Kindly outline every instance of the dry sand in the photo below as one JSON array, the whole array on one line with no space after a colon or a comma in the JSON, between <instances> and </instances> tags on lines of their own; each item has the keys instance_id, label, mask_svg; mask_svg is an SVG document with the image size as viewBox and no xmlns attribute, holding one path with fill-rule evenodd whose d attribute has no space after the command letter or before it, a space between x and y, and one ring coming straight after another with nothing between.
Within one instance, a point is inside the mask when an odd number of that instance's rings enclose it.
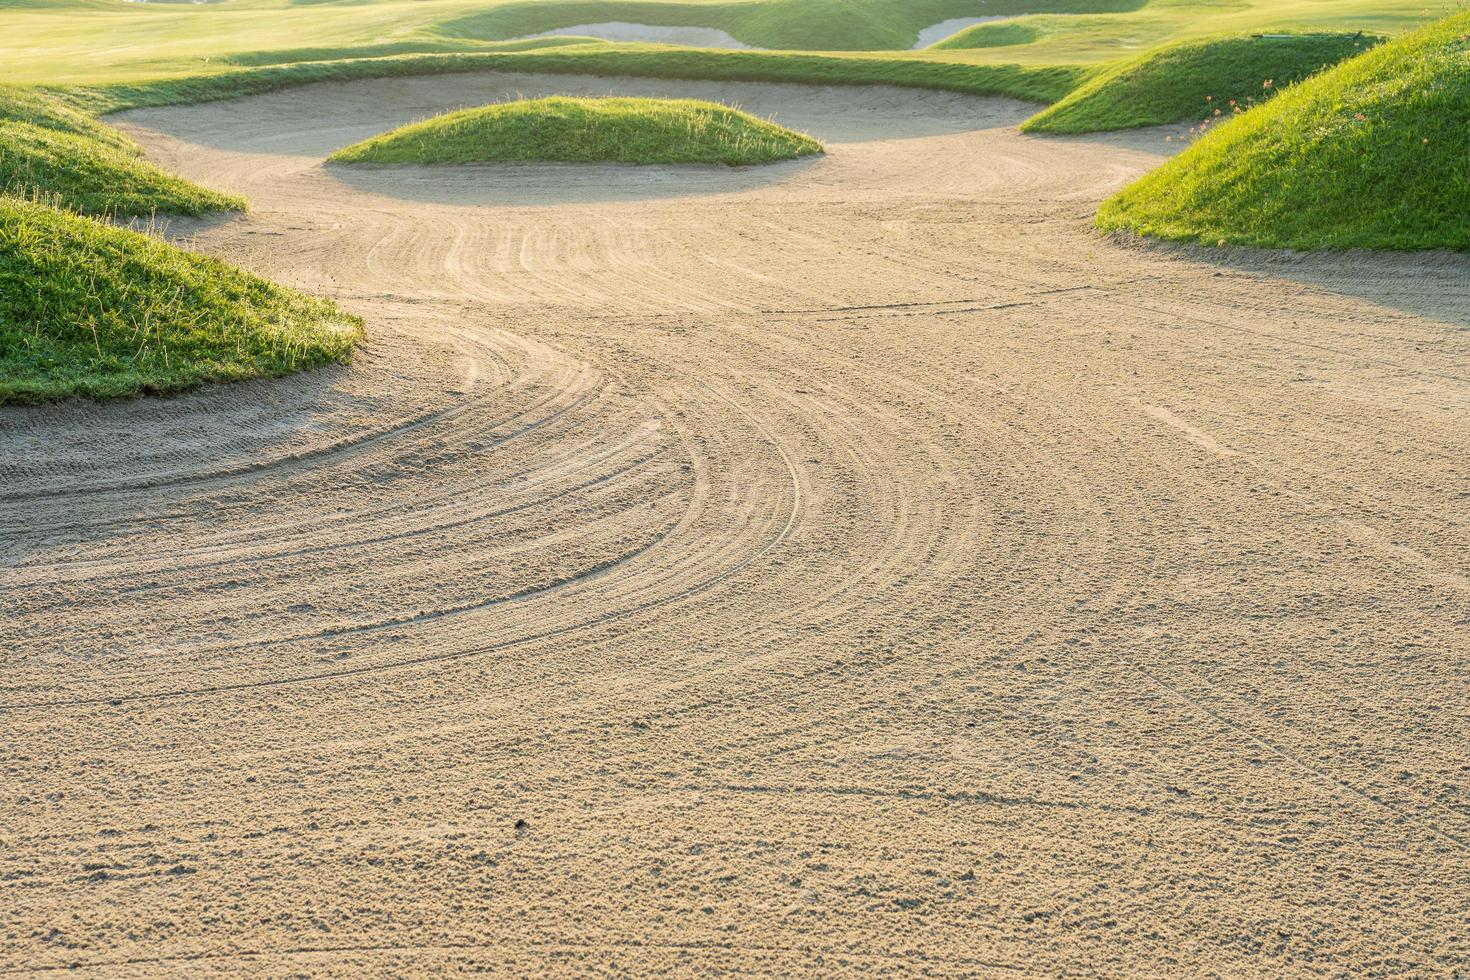
<instances>
[{"instance_id":1,"label":"dry sand","mask_svg":"<svg viewBox=\"0 0 1470 980\"><path fill-rule=\"evenodd\" d=\"M129 117L158 161L252 199L250 215L200 227L199 246L309 289L329 291L367 318L372 342L353 367L171 399L0 412L4 792L0 804L0 970L24 972L81 964L80 975L393 974L497 967L514 974L709 972L1296 976L1465 972L1470 908L1470 520L1470 263L1455 257L1292 256L1141 248L1098 239L1088 222L1097 200L1160 158L1161 134L1049 141L1016 134L1025 106L932 93L467 76L323 86ZM536 167L344 172L319 165L326 151L430 111L506 95L610 91L728 98L831 141L829 157L755 172Z\"/></svg>"}]
</instances>

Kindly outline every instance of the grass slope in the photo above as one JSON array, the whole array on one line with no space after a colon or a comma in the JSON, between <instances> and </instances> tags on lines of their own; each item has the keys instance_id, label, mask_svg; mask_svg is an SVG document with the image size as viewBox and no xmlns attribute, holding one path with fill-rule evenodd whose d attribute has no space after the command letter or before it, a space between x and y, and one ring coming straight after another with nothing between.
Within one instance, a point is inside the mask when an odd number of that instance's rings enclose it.
<instances>
[{"instance_id":1,"label":"grass slope","mask_svg":"<svg viewBox=\"0 0 1470 980\"><path fill-rule=\"evenodd\" d=\"M1023 131L1043 133L1077 133L1105 131L1196 120L1245 108L1266 100L1289 85L1365 51L1384 40L1375 36L1347 34L1305 34L1286 36L1244 36L1213 38L1162 47L1100 72L1070 94L1022 124Z\"/></svg>"},{"instance_id":2,"label":"grass slope","mask_svg":"<svg viewBox=\"0 0 1470 980\"><path fill-rule=\"evenodd\" d=\"M1020 17L1014 19L979 24L961 31L930 46L928 51L949 50L965 50L1022 45L1033 43L1044 35L1034 18Z\"/></svg>"},{"instance_id":3,"label":"grass slope","mask_svg":"<svg viewBox=\"0 0 1470 980\"><path fill-rule=\"evenodd\" d=\"M388 132L337 151L328 159L341 163L456 163L518 161L603 162L642 164L698 164L753 165L820 153L823 147L815 140L727 106L702 101L637 98L581 98L553 97L502 103L448 113Z\"/></svg>"},{"instance_id":4,"label":"grass slope","mask_svg":"<svg viewBox=\"0 0 1470 980\"><path fill-rule=\"evenodd\" d=\"M899 4L890 0L735 0L731 2L693 2L677 0L523 0L496 6L443 24L440 30L449 36L502 40L589 23L621 21L662 26L695 26L721 29L748 44L767 49L831 51L903 50L913 46L921 29L947 19L970 16L1133 11L1145 5L1146 0L908 0Z\"/></svg>"},{"instance_id":5,"label":"grass slope","mask_svg":"<svg viewBox=\"0 0 1470 980\"><path fill-rule=\"evenodd\" d=\"M1190 149L1105 202L1098 215L1099 227L1176 240L1300 248L1470 249L1470 13L1462 13L1395 40L1311 78L1198 140Z\"/></svg>"},{"instance_id":6,"label":"grass slope","mask_svg":"<svg viewBox=\"0 0 1470 980\"><path fill-rule=\"evenodd\" d=\"M83 213L131 216L162 212L193 215L245 207L243 199L209 190L164 172L143 159L141 152L125 135L65 102L60 96L37 89L3 85L0 89L0 194L42 199Z\"/></svg>"},{"instance_id":7,"label":"grass slope","mask_svg":"<svg viewBox=\"0 0 1470 980\"><path fill-rule=\"evenodd\" d=\"M361 324L323 300L309 298L219 262L184 251L148 237L34 203L0 198L0 403L30 403L72 396L112 397L180 391L208 382L271 376L347 359L361 334Z\"/></svg>"}]
</instances>

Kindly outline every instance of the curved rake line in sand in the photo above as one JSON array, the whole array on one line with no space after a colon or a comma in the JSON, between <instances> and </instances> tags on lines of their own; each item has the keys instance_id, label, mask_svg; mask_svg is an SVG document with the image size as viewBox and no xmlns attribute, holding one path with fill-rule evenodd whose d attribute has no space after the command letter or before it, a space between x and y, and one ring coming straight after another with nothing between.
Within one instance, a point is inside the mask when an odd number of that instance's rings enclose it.
<instances>
[{"instance_id":1,"label":"curved rake line in sand","mask_svg":"<svg viewBox=\"0 0 1470 980\"><path fill-rule=\"evenodd\" d=\"M779 454L791 480L791 503L786 521L778 534L757 551L747 556L730 568L681 591L565 626L468 650L403 659L385 663L264 680L167 691L58 701L0 704L0 711L16 711L200 697L309 683L332 679L374 674L405 668L476 657L529 643L580 632L706 592L739 573L783 543L795 527L802 507L802 496L798 472L786 451L756 417L733 401L689 375L690 383L698 384L743 415Z\"/></svg>"},{"instance_id":2,"label":"curved rake line in sand","mask_svg":"<svg viewBox=\"0 0 1470 980\"><path fill-rule=\"evenodd\" d=\"M546 506L564 497L600 486L632 473L663 456L667 447L660 448L592 478L522 502L442 522L373 536L303 546L289 550L250 555L248 559L257 564L281 562L313 555L329 554L363 547L421 538L445 531L458 530L498 518ZM89 584L124 575L139 576L157 574L159 568L150 566L72 578L46 579L24 583L30 585ZM187 565L175 562L169 567L175 570L200 571L228 566L238 561L239 557L222 557ZM632 445L633 440L611 447L603 456L590 457L581 469L591 469ZM47 566L23 566L28 571L35 567L48 570L58 567L102 566L110 563L111 559L89 559L81 562ZM153 591L155 586L144 585L112 590L112 594L120 596ZM225 546L202 546L192 552L180 552L180 557L196 554L211 554L223 550ZM377 518L391 514L399 505L382 508L366 516ZM293 531L288 539L298 541L310 537L308 532ZM461 509L452 504L440 505L447 509ZM429 510L419 509L411 513L428 514Z\"/></svg>"},{"instance_id":3,"label":"curved rake line in sand","mask_svg":"<svg viewBox=\"0 0 1470 980\"><path fill-rule=\"evenodd\" d=\"M426 413L390 426L348 437L326 445L283 455L273 459L216 470L158 476L135 481L121 481L111 484L94 484L63 491L32 491L0 496L0 503L5 503L73 496L133 492L209 482L259 474L344 455L420 430L435 423L448 420L489 403L493 393L488 393L438 411ZM538 428L543 424L591 399L598 392L595 386L577 402L498 441L498 445ZM563 395L558 391L546 399L500 424L509 424Z\"/></svg>"},{"instance_id":4,"label":"curved rake line in sand","mask_svg":"<svg viewBox=\"0 0 1470 980\"><path fill-rule=\"evenodd\" d=\"M1470 841L1445 830L1435 822L1411 815L1337 775L1312 765L1244 725L1225 716L1222 712L1168 684L1152 671L1138 663L1129 661L1129 666L1166 694L1208 715L1228 729L1310 775L1339 787L1358 797L1391 813L1403 823L1420 827L1463 850L1470 850ZM1451 816L1440 803L1415 792L1415 797L1438 810L1445 816ZM1110 607L1115 611L1122 609L1124 598L1138 598L1142 590L1136 589L1126 596L1119 596ZM1009 393L990 385L994 395L1022 404ZM1013 647L1019 649L1039 637L1041 631L1037 630ZM954 399L928 388L929 397L954 403ZM1187 672L1212 689L1218 690L1217 686L1194 671ZM1121 309L1132 308L1131 304L1120 299L1115 302ZM1248 457L1239 457L1249 466L1257 468ZM1268 475L1262 472L1262 477L1271 483ZM1342 356L1341 352L1327 350Z\"/></svg>"}]
</instances>

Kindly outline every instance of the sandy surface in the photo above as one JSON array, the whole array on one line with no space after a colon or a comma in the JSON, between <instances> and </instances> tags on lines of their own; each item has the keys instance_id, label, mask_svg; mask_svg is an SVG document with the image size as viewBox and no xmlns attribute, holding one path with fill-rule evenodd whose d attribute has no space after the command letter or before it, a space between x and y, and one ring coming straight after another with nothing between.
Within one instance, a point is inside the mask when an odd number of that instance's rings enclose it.
<instances>
[{"instance_id":1,"label":"sandy surface","mask_svg":"<svg viewBox=\"0 0 1470 980\"><path fill-rule=\"evenodd\" d=\"M1470 520L1470 265L1462 258L1285 257L1147 249L1100 241L1087 224L1096 200L1159 159L1161 134L1041 141L1014 132L1025 106L932 93L468 76L324 86L128 118L160 162L252 199L250 215L201 227L199 247L339 299L368 319L372 343L354 367L169 400L0 412L0 752L0 970L81 966L80 975L396 974L498 967L512 974L696 972L1299 976L1465 972L1470 908ZM722 96L830 141L827 158L766 171L492 168L324 171L325 152L410 118L520 90Z\"/></svg>"},{"instance_id":2,"label":"sandy surface","mask_svg":"<svg viewBox=\"0 0 1470 980\"><path fill-rule=\"evenodd\" d=\"M526 36L532 38L564 36L592 37L614 42L635 42L732 49L748 49L752 46L739 41L727 32L718 29L689 26L663 26L614 21L579 25L551 30Z\"/></svg>"}]
</instances>

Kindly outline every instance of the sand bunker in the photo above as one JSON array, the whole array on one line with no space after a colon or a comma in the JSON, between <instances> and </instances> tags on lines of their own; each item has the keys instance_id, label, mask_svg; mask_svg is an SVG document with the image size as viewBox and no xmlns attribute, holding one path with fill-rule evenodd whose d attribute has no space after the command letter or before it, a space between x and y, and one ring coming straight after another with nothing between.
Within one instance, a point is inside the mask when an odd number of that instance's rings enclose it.
<instances>
[{"instance_id":1,"label":"sand bunker","mask_svg":"<svg viewBox=\"0 0 1470 980\"><path fill-rule=\"evenodd\" d=\"M682 46L733 49L751 49L750 45L745 44L724 31L711 28L684 26L671 27L614 21L578 25L527 35L532 38L563 36L593 37L614 42L670 44Z\"/></svg>"},{"instance_id":2,"label":"sand bunker","mask_svg":"<svg viewBox=\"0 0 1470 980\"><path fill-rule=\"evenodd\" d=\"M370 80L127 115L156 162L252 200L249 214L196 228L198 248L336 298L368 321L369 345L351 367L174 398L0 413L0 705L6 791L0 795L0 971L105 976L584 974L1277 976L1452 973L1464 963L1470 860L1466 759L1469 527L1461 494L1470 447L1470 260L1445 256L1281 255L1143 248L1095 235L1087 221L1100 200L1174 148L1157 132L1040 140L1016 132L1027 106L926 91L583 79L587 91L725 100L821 137L865 135L769 182L663 199L566 201L564 168L516 174L562 196L553 207L415 200L390 181L360 189L323 173L324 152L412 118L536 90L568 91L574 79L502 74ZM646 172L677 190L682 173Z\"/></svg>"},{"instance_id":3,"label":"sand bunker","mask_svg":"<svg viewBox=\"0 0 1470 980\"><path fill-rule=\"evenodd\" d=\"M948 19L935 24L920 31L916 43L912 46L912 50L918 50L932 46L966 29L983 23L1013 19L1028 15L1022 14L998 15Z\"/></svg>"},{"instance_id":4,"label":"sand bunker","mask_svg":"<svg viewBox=\"0 0 1470 980\"><path fill-rule=\"evenodd\" d=\"M670 44L682 46L750 50L761 50L736 39L726 31L710 28L687 26L670 27L619 21L612 21L561 28L524 36L530 38L565 36L594 37L613 42ZM1017 14L946 19L921 30L912 51L932 46L970 27L988 22L1012 19L1028 15Z\"/></svg>"}]
</instances>

